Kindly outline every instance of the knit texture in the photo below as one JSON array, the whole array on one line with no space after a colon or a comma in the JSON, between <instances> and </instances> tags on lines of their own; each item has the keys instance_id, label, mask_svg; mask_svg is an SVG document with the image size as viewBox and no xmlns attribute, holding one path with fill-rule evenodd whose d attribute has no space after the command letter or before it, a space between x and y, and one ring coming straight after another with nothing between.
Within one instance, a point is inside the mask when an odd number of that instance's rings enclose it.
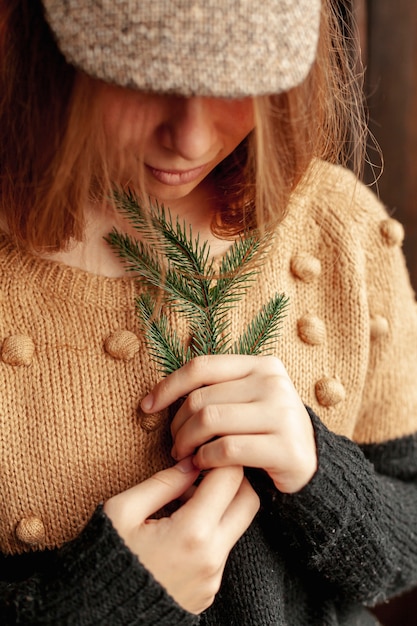
<instances>
[{"instance_id":1,"label":"knit texture","mask_svg":"<svg viewBox=\"0 0 417 626\"><path fill-rule=\"evenodd\" d=\"M109 279L17 252L3 237L0 250L1 299L0 306L0 459L0 548L7 554L58 546L78 535L99 503L173 463L167 413L144 418L138 403L160 377L140 334L133 300L137 291L133 278ZM283 361L302 398L333 432L363 443L375 443L412 434L417 430L417 365L415 354L417 343L417 311L400 248L401 228L389 217L370 191L355 183L352 174L327 166L320 177L314 177L305 191L294 198L288 216L277 230L272 251L253 287L232 315L232 334L236 335L275 291L285 291L291 302L275 352ZM178 328L185 338L185 327Z\"/></svg>"},{"instance_id":2,"label":"knit texture","mask_svg":"<svg viewBox=\"0 0 417 626\"><path fill-rule=\"evenodd\" d=\"M56 37L58 45L68 61L89 74L106 81L146 91L222 97L239 97L283 92L294 87L305 78L315 58L320 18L320 0L265 0L261 3L245 0L211 0L106 0L87 3L83 0L43 0L47 19Z\"/></svg>"},{"instance_id":3,"label":"knit texture","mask_svg":"<svg viewBox=\"0 0 417 626\"><path fill-rule=\"evenodd\" d=\"M76 540L57 551L0 559L0 615L2 625L28 625L37 624L85 626L111 625L130 626L137 625L172 626L179 625L190 626L197 623L197 618L185 611L175 603L123 544L106 516L99 507L84 531Z\"/></svg>"},{"instance_id":4,"label":"knit texture","mask_svg":"<svg viewBox=\"0 0 417 626\"><path fill-rule=\"evenodd\" d=\"M3 555L0 562L0 614L5 624L183 624L265 626L364 626L375 622L361 605L376 603L417 583L417 436L417 309L401 253L402 229L385 211L372 194L343 169L322 165L292 201L288 215L276 231L273 246L256 284L232 315L233 333L237 333L274 291L284 291L290 298L288 313L275 353L283 360L303 400L309 405L318 445L319 469L314 478L300 493L289 496L278 494L261 473L249 474L262 499L262 508L253 525L233 549L226 567L222 587L212 607L198 619L182 611L124 545L97 504L171 463L168 416L164 413L143 419L137 404L159 378L140 335L133 300L139 288L131 278L108 279L19 252L2 236L0 248L0 486L0 541Z\"/></svg>"},{"instance_id":5,"label":"knit texture","mask_svg":"<svg viewBox=\"0 0 417 626\"><path fill-rule=\"evenodd\" d=\"M309 409L315 430L318 448L319 468L313 480L297 495L279 495L260 473L250 476L261 496L262 508L254 522L232 551L227 562L221 587L213 605L199 617L183 612L127 549L99 507L78 539L56 550L0 558L0 614L4 625L55 624L85 626L105 623L110 626L197 624L204 626L368 626L377 624L375 618L364 608L363 604L373 604L408 588L417 581L417 435L360 448L346 438L331 433Z\"/></svg>"}]
</instances>

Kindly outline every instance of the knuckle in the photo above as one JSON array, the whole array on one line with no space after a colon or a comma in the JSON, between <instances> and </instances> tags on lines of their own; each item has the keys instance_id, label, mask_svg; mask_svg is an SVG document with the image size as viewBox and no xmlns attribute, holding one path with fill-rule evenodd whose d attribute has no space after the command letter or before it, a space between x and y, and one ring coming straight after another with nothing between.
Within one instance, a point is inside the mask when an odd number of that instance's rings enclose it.
<instances>
[{"instance_id":1,"label":"knuckle","mask_svg":"<svg viewBox=\"0 0 417 626\"><path fill-rule=\"evenodd\" d=\"M209 355L201 355L192 359L189 363L189 370L190 376L198 379L205 374L209 365Z\"/></svg>"},{"instance_id":2,"label":"knuckle","mask_svg":"<svg viewBox=\"0 0 417 626\"><path fill-rule=\"evenodd\" d=\"M219 441L219 451L221 455L226 461L231 460L238 457L240 450L240 446L238 442L238 438L232 437L222 437ZM235 472L230 474L231 479L236 480L242 480L242 474L240 471L239 474ZM235 470L240 470L236 466Z\"/></svg>"},{"instance_id":3,"label":"knuckle","mask_svg":"<svg viewBox=\"0 0 417 626\"><path fill-rule=\"evenodd\" d=\"M188 410L193 414L199 411L203 403L203 391L200 387L191 392L188 397L186 402Z\"/></svg>"},{"instance_id":4,"label":"knuckle","mask_svg":"<svg viewBox=\"0 0 417 626\"><path fill-rule=\"evenodd\" d=\"M201 551L205 549L205 547L210 545L210 534L202 523L198 525L189 526L187 530L187 535L185 538L185 549L189 552Z\"/></svg>"},{"instance_id":5,"label":"knuckle","mask_svg":"<svg viewBox=\"0 0 417 626\"><path fill-rule=\"evenodd\" d=\"M263 360L267 370L272 374L281 375L286 371L283 362L277 357L273 355L266 355L259 357Z\"/></svg>"},{"instance_id":6,"label":"knuckle","mask_svg":"<svg viewBox=\"0 0 417 626\"><path fill-rule=\"evenodd\" d=\"M200 573L207 582L207 589L211 595L215 595L217 592L220 585L219 575L219 571L221 559L215 555L213 550L211 549L207 554L206 558L201 561L200 569Z\"/></svg>"},{"instance_id":7,"label":"knuckle","mask_svg":"<svg viewBox=\"0 0 417 626\"><path fill-rule=\"evenodd\" d=\"M279 377L275 374L273 375L268 375L264 380L264 394L267 395L273 394L276 391L279 384Z\"/></svg>"},{"instance_id":8,"label":"knuckle","mask_svg":"<svg viewBox=\"0 0 417 626\"><path fill-rule=\"evenodd\" d=\"M200 425L206 430L211 430L218 420L219 414L219 410L217 406L213 405L203 407L200 411L199 418Z\"/></svg>"}]
</instances>

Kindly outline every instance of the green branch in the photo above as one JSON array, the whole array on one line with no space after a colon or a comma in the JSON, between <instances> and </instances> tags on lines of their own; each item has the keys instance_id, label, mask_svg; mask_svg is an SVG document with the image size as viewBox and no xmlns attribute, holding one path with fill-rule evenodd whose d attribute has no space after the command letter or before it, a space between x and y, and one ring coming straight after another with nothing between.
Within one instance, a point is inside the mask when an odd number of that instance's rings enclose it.
<instances>
[{"instance_id":1,"label":"green branch","mask_svg":"<svg viewBox=\"0 0 417 626\"><path fill-rule=\"evenodd\" d=\"M139 236L138 240L114 230L105 238L125 265L127 270L136 274L144 293L137 298L136 305L139 318L151 355L155 359L164 375L168 375L197 355L226 353L259 354L272 348L277 339L288 300L283 294L276 294L248 325L244 333L234 343L231 336L229 312L243 297L256 278L268 247L269 237L258 237L253 234L237 239L222 258L219 269L216 274L208 242L200 243L199 237L194 238L191 227L177 220L173 223L170 212L162 205L150 203L146 210L132 192L124 193L117 191L114 197L117 207L136 229ZM164 311L167 307L184 317L188 324L191 341L189 346L184 346Z\"/></svg>"}]
</instances>

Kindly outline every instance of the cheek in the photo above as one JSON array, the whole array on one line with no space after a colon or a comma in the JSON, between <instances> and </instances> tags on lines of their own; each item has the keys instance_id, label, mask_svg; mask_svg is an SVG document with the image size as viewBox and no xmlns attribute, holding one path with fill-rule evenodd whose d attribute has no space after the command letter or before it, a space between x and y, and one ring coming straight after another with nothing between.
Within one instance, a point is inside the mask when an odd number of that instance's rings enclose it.
<instances>
[{"instance_id":1,"label":"cheek","mask_svg":"<svg viewBox=\"0 0 417 626\"><path fill-rule=\"evenodd\" d=\"M141 158L143 150L143 138L141 134L141 130L143 126L143 122L137 112L129 110L131 107L113 106L107 109L103 116L103 126L105 137L105 142L106 160L110 175L114 181L123 184L131 184L133 187L138 185L137 176L140 176L140 167L138 170L138 162Z\"/></svg>"},{"instance_id":2,"label":"cheek","mask_svg":"<svg viewBox=\"0 0 417 626\"><path fill-rule=\"evenodd\" d=\"M103 124L106 137L110 145L117 149L122 149L135 142L140 138L143 125L143 121L137 110L130 106L114 105L105 110L103 117Z\"/></svg>"},{"instance_id":3,"label":"cheek","mask_svg":"<svg viewBox=\"0 0 417 626\"><path fill-rule=\"evenodd\" d=\"M240 105L236 107L236 110L235 114L236 118L240 120L242 124L247 128L249 133L253 129L255 124L254 120L255 118L253 101L251 99L243 101Z\"/></svg>"},{"instance_id":4,"label":"cheek","mask_svg":"<svg viewBox=\"0 0 417 626\"><path fill-rule=\"evenodd\" d=\"M105 85L102 90L101 105L104 132L109 146L116 150L124 149L133 146L139 142L143 136L147 121L147 117L152 113L152 109L149 104L148 100L141 94L124 89L108 85Z\"/></svg>"},{"instance_id":5,"label":"cheek","mask_svg":"<svg viewBox=\"0 0 417 626\"><path fill-rule=\"evenodd\" d=\"M235 101L229 108L228 115L223 117L227 121L224 127L225 131L228 131L235 142L240 143L254 128L254 113L252 100Z\"/></svg>"}]
</instances>

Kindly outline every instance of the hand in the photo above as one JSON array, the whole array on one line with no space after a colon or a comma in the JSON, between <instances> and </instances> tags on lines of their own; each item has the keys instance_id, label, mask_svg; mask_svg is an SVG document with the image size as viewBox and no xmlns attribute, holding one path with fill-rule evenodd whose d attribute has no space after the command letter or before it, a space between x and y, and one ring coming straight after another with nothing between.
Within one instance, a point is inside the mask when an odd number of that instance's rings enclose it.
<instances>
[{"instance_id":1,"label":"hand","mask_svg":"<svg viewBox=\"0 0 417 626\"><path fill-rule=\"evenodd\" d=\"M314 431L310 418L281 361L273 356L214 355L206 357L197 357L156 385L152 392L142 402L142 409L147 412L160 411L182 397L187 397L173 420L171 429L174 442L172 453L177 460L193 454L193 463L201 469L239 465L264 469L272 479L277 489L286 493L293 493L303 488L311 479L317 468L317 455Z\"/></svg>"},{"instance_id":2,"label":"hand","mask_svg":"<svg viewBox=\"0 0 417 626\"><path fill-rule=\"evenodd\" d=\"M140 484L108 500L104 506L104 510L131 551L137 555L141 562L165 588L178 604L191 613L199 614L211 605L220 586L225 563L232 547L249 526L259 507L259 499L243 475L243 468L233 467L216 469L207 474L197 488L193 489L185 503L169 517L158 519L147 518L165 505L189 491L199 472L188 457L175 466L159 472Z\"/></svg>"}]
</instances>

